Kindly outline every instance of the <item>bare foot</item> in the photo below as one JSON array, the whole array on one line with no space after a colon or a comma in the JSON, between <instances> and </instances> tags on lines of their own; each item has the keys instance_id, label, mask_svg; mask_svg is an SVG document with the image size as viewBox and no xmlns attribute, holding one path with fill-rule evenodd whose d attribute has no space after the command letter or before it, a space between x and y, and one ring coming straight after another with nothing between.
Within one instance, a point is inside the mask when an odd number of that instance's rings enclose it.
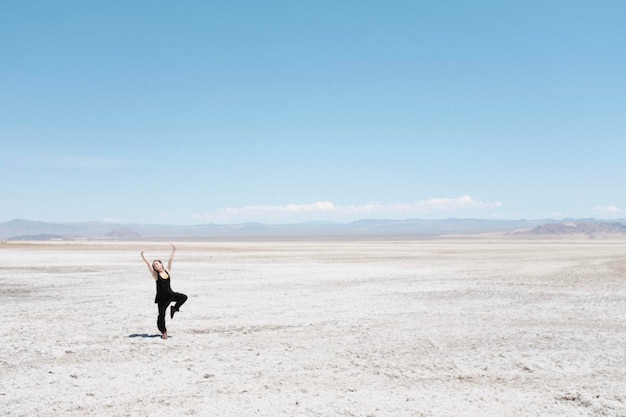
<instances>
[{"instance_id":1,"label":"bare foot","mask_svg":"<svg viewBox=\"0 0 626 417\"><path fill-rule=\"evenodd\" d=\"M165 333L162 333L161 337L162 339L166 339L168 338L167 333L168 332L163 332Z\"/></svg>"}]
</instances>

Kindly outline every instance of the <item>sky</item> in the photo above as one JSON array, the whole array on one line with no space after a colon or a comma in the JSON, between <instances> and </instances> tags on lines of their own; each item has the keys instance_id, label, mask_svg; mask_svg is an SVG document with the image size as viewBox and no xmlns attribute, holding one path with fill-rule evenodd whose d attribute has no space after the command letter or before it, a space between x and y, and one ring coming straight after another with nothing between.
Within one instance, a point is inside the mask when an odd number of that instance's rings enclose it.
<instances>
[{"instance_id":1,"label":"sky","mask_svg":"<svg viewBox=\"0 0 626 417\"><path fill-rule=\"evenodd\" d=\"M501 219L626 218L626 2L565 0L383 1L358 0L264 1L54 1L2 0L0 12L0 222L21 219L56 222L102 221L131 224L282 223L317 221L349 222L360 219L459 218Z\"/></svg>"}]
</instances>

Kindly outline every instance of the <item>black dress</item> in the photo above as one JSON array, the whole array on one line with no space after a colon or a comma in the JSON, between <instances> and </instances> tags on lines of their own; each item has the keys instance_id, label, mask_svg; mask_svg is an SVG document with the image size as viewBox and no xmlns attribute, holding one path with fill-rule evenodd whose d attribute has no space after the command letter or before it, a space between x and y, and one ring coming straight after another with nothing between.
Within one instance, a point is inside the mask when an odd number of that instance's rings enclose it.
<instances>
[{"instance_id":1,"label":"black dress","mask_svg":"<svg viewBox=\"0 0 626 417\"><path fill-rule=\"evenodd\" d=\"M170 275L167 271L163 271L168 278L161 277L161 273L157 273L155 302L158 306L159 314L157 320L157 326L161 333L165 333L167 330L165 324L165 311L171 302L177 302L172 308L172 312L171 315L181 307L186 301L188 297L184 294L172 291L170 283Z\"/></svg>"},{"instance_id":2,"label":"black dress","mask_svg":"<svg viewBox=\"0 0 626 417\"><path fill-rule=\"evenodd\" d=\"M170 277L169 272L165 271L167 278L161 277L161 273L157 273L155 303L169 301L172 293L170 282Z\"/></svg>"}]
</instances>

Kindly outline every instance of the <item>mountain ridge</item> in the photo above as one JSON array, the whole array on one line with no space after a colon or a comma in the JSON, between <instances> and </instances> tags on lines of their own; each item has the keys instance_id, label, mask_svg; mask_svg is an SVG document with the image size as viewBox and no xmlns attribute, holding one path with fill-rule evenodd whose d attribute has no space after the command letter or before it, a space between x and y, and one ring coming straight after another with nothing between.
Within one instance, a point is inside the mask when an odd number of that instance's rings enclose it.
<instances>
[{"instance_id":1,"label":"mountain ridge","mask_svg":"<svg viewBox=\"0 0 626 417\"><path fill-rule=\"evenodd\" d=\"M570 219L557 221L553 219L521 220L466 219L450 218L448 219L404 219L400 220L386 219L362 219L347 223L327 222L311 222L280 224L269 224L259 223L178 225L128 224L90 221L69 223L47 222L16 219L0 224L0 240L161 240L210 240L313 239L412 239L454 235L462 235L466 236L490 233L500 233L512 236L553 236L579 234L594 236L601 234L626 234L626 226L617 220L610 221L591 219Z\"/></svg>"}]
</instances>

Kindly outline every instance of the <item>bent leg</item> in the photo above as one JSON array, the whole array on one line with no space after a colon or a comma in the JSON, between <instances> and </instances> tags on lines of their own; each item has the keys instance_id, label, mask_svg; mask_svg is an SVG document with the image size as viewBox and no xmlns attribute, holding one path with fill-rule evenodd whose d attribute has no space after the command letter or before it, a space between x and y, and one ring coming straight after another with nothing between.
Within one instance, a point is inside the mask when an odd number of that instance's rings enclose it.
<instances>
[{"instance_id":1,"label":"bent leg","mask_svg":"<svg viewBox=\"0 0 626 417\"><path fill-rule=\"evenodd\" d=\"M187 295L180 293L172 293L171 298L171 300L176 302L176 304L170 308L170 317L173 318L174 314L179 311L180 307L186 302L188 298Z\"/></svg>"},{"instance_id":2,"label":"bent leg","mask_svg":"<svg viewBox=\"0 0 626 417\"><path fill-rule=\"evenodd\" d=\"M180 293L173 293L172 296L172 300L176 302L174 306L174 308L178 311L181 306L186 302L188 298L187 295Z\"/></svg>"}]
</instances>

